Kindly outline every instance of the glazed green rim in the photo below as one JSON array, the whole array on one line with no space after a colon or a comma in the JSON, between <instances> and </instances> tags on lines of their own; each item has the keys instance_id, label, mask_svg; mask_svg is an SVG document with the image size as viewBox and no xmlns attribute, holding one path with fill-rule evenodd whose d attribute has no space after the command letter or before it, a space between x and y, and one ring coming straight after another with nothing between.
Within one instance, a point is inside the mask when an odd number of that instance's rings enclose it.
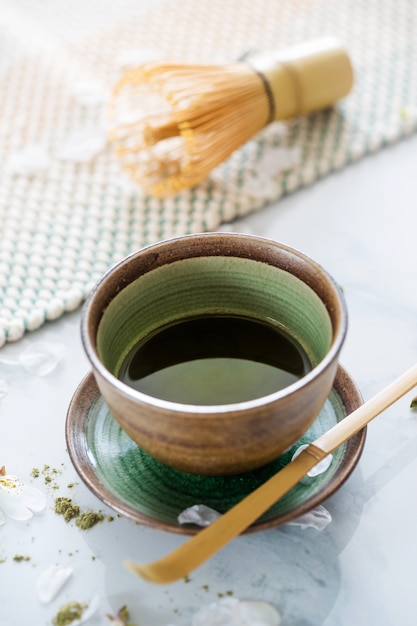
<instances>
[{"instance_id":1,"label":"glazed green rim","mask_svg":"<svg viewBox=\"0 0 417 626\"><path fill-rule=\"evenodd\" d=\"M314 262L291 248L261 238L251 237L254 242L279 248L302 264L308 263L311 271L315 268L333 289L333 294L340 299L341 319L340 326L334 335L330 315L324 303L313 289L290 271L263 261L237 255L224 255L221 251L174 260L144 271L134 279L124 280L124 273L129 274L135 263L135 258L143 254L143 250L128 257L120 264L121 286L103 307L95 337L89 337L89 317L95 305L94 298L96 292L103 293L106 288L106 275L99 282L86 303L81 328L85 350L94 368L126 397L166 409L193 413L219 412L231 410L243 410L271 402L304 386L331 363L343 344L347 316L342 293L332 278ZM152 397L130 387L118 379L118 374L124 359L138 341L159 327L202 314L220 314L246 316L277 325L302 346L312 365L312 370L300 380L282 390L262 397L233 404L201 406L173 402ZM172 240L148 247L146 253L174 244ZM209 234L215 239L217 234Z\"/></svg>"},{"instance_id":2,"label":"glazed green rim","mask_svg":"<svg viewBox=\"0 0 417 626\"><path fill-rule=\"evenodd\" d=\"M312 289L298 278L287 271L252 259L220 256L189 257L149 271L132 282L116 295L103 314L97 333L97 345L100 358L109 371L117 377L124 360L135 344L154 331L171 323L203 315L238 315L257 319L284 330L303 347L313 367L323 360L331 344L332 338L332 327L329 315L322 301Z\"/></svg>"},{"instance_id":3,"label":"glazed green rim","mask_svg":"<svg viewBox=\"0 0 417 626\"><path fill-rule=\"evenodd\" d=\"M334 386L317 419L299 441L287 452L271 463L257 470L232 476L206 476L194 475L168 467L150 456L131 440L114 419L99 392L92 372L83 380L74 395L67 414L66 434L69 453L75 469L91 491L107 505L125 517L145 525L181 534L192 534L198 531L197 527L180 525L176 518L183 509L196 504L205 504L223 513L289 462L298 446L313 441L346 416L346 407L353 392L354 384L344 371L339 367ZM263 515L245 532L251 532L283 524L307 512L319 504L343 484L358 462L364 445L366 428L334 452L330 468L318 477L300 482Z\"/></svg>"}]
</instances>

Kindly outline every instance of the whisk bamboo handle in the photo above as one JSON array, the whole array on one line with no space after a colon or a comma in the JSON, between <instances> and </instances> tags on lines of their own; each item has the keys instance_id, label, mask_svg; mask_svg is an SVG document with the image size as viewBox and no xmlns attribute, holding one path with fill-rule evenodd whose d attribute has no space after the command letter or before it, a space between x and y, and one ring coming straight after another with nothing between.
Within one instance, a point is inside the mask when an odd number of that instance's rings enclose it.
<instances>
[{"instance_id":1,"label":"whisk bamboo handle","mask_svg":"<svg viewBox=\"0 0 417 626\"><path fill-rule=\"evenodd\" d=\"M270 91L269 96L272 100L270 121L286 119L329 107L348 94L352 87L354 75L350 59L342 43L337 38L328 37L306 42L285 50L253 58L249 61L251 66L264 78L267 84L266 89Z\"/></svg>"}]
</instances>

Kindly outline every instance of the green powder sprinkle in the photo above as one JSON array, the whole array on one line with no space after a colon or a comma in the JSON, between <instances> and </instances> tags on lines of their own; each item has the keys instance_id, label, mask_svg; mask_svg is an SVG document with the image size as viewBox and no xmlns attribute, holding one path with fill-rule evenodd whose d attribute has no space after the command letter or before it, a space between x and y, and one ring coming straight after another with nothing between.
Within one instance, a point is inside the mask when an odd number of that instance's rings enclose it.
<instances>
[{"instance_id":1,"label":"green powder sprinkle","mask_svg":"<svg viewBox=\"0 0 417 626\"><path fill-rule=\"evenodd\" d=\"M415 409L417 409L417 396L412 399L410 404L410 408Z\"/></svg>"},{"instance_id":2,"label":"green powder sprinkle","mask_svg":"<svg viewBox=\"0 0 417 626\"><path fill-rule=\"evenodd\" d=\"M88 512L80 515L78 519L76 520L76 524L80 529L85 530L90 529L98 523L104 520L104 516L102 514L93 512Z\"/></svg>"},{"instance_id":3,"label":"green powder sprinkle","mask_svg":"<svg viewBox=\"0 0 417 626\"><path fill-rule=\"evenodd\" d=\"M38 478L40 474L40 472L38 468L33 468L31 474L33 478Z\"/></svg>"},{"instance_id":4,"label":"green powder sprinkle","mask_svg":"<svg viewBox=\"0 0 417 626\"><path fill-rule=\"evenodd\" d=\"M224 592L218 592L217 594L218 598L224 598L226 596L233 596L233 591L229 590L227 590L227 591L223 593Z\"/></svg>"},{"instance_id":5,"label":"green powder sprinkle","mask_svg":"<svg viewBox=\"0 0 417 626\"><path fill-rule=\"evenodd\" d=\"M54 489L58 489L60 487L56 481L58 474L63 473L47 464L45 464L40 472L36 467L31 474L35 477L39 477L40 473L43 475L45 484Z\"/></svg>"},{"instance_id":6,"label":"green powder sprinkle","mask_svg":"<svg viewBox=\"0 0 417 626\"><path fill-rule=\"evenodd\" d=\"M73 519L79 516L80 512L80 507L74 504L70 498L62 497L58 497L55 501L55 514L63 515L64 519L67 523Z\"/></svg>"},{"instance_id":7,"label":"green powder sprinkle","mask_svg":"<svg viewBox=\"0 0 417 626\"><path fill-rule=\"evenodd\" d=\"M28 556L19 555L15 555L13 558L13 561L18 562L30 561L30 557Z\"/></svg>"},{"instance_id":8,"label":"green powder sprinkle","mask_svg":"<svg viewBox=\"0 0 417 626\"><path fill-rule=\"evenodd\" d=\"M67 626L77 620L81 619L85 609L89 606L78 602L70 602L60 608L57 614L54 618L52 622L54 626Z\"/></svg>"},{"instance_id":9,"label":"green powder sprinkle","mask_svg":"<svg viewBox=\"0 0 417 626\"><path fill-rule=\"evenodd\" d=\"M55 513L63 516L65 521L69 522L75 518L75 523L81 530L87 530L104 520L104 515L99 512L90 511L82 513L79 506L73 503L72 498L62 497L58 497L55 501ZM111 521L110 516L107 520Z\"/></svg>"}]
</instances>

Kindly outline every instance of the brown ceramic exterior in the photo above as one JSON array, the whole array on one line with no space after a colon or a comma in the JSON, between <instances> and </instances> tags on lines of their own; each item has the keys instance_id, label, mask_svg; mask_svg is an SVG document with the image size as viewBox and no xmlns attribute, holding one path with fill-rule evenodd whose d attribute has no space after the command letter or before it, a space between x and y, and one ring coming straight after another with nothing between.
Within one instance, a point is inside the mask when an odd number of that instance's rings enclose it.
<instances>
[{"instance_id":1,"label":"brown ceramic exterior","mask_svg":"<svg viewBox=\"0 0 417 626\"><path fill-rule=\"evenodd\" d=\"M320 411L331 389L337 370L339 354L347 331L347 315L346 306L340 290L331 277L317 264L301 253L279 243L258 237L227 233L207 233L183 237L158 243L128 257L106 274L91 293L84 308L81 329L83 343L101 393L112 414L127 434L152 456L172 467L192 473L215 475L239 473L259 467L273 460L289 448L306 431ZM101 362L97 353L96 336L98 325L105 309L117 294L139 276L164 264L191 257L213 255L245 257L275 265L295 275L309 285L323 301L330 316L333 328L333 342L325 358L302 379L288 388L266 397L238 404L198 407L167 402L141 394L123 383L110 373Z\"/></svg>"}]
</instances>

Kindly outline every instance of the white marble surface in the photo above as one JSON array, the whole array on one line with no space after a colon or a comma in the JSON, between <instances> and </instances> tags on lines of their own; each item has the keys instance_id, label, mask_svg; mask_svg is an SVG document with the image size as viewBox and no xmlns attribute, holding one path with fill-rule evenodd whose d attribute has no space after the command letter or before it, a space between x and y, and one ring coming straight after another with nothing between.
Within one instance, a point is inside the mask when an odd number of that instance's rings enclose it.
<instances>
[{"instance_id":1,"label":"white marble surface","mask_svg":"<svg viewBox=\"0 0 417 626\"><path fill-rule=\"evenodd\" d=\"M408 408L416 388L370 424L365 449L357 468L344 486L325 503L334 520L323 532L289 526L237 539L190 576L190 580L159 587L134 577L122 564L126 556L142 563L163 555L185 539L142 527L120 518L83 532L54 513L53 508L56 496L71 496L81 507L110 513L79 480L66 451L64 432L66 411L74 390L89 368L81 346L79 334L80 311L52 323L0 351L0 361L17 359L25 347L42 340L65 346L62 362L51 374L41 377L26 373L22 366L0 363L0 379L6 380L10 390L0 401L0 466L44 490L48 499L45 511L28 522L7 521L0 529L0 626L42 626L50 624L59 606L71 600L87 601L97 594L101 604L91 626L110 624L105 613L115 613L124 603L129 606L132 622L141 626L190 626L192 616L200 607L231 591L238 598L262 599L274 603L282 613L282 626L414 626L417 622L417 603L415 567L417 552L417 413ZM416 170L417 138L411 138L370 157L235 224L233 228L273 238L298 248L318 261L344 286L351 323L341 359L367 399L417 361L417 183ZM72 578L52 604L42 605L36 596L35 581L47 566L58 563L73 567ZM47 465L59 471L50 485L31 477L32 468ZM14 562L14 555L29 556L29 561Z\"/></svg>"}]
</instances>

